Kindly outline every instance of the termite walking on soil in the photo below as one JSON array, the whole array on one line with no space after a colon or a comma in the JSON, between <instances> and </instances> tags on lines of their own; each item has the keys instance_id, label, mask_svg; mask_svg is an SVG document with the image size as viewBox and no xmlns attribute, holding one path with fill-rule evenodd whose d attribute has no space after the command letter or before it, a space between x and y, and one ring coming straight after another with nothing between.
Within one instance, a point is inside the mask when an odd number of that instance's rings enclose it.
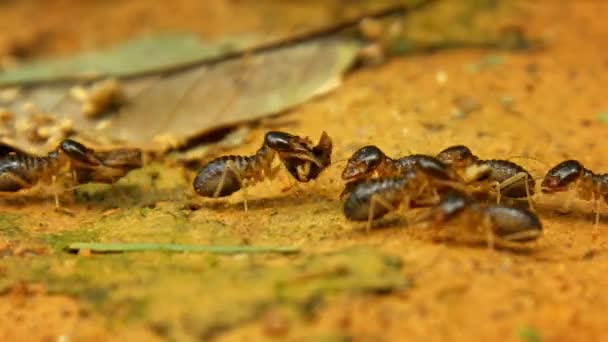
<instances>
[{"instance_id":1,"label":"termite walking on soil","mask_svg":"<svg viewBox=\"0 0 608 342\"><path fill-rule=\"evenodd\" d=\"M57 178L66 173L73 173L75 184L80 184L93 182L102 183L113 183L130 171L142 166L141 150L137 149L117 149L104 152L97 152L71 139L66 139L54 150L46 156L35 156L19 151L10 152L0 158L0 192L15 192L32 187L41 182L50 182L53 187L55 206L59 209L59 201L56 186Z\"/></svg>"},{"instance_id":2,"label":"termite walking on soil","mask_svg":"<svg viewBox=\"0 0 608 342\"><path fill-rule=\"evenodd\" d=\"M200 169L193 182L194 190L201 196L214 198L227 196L239 190L267 178L271 179L275 177L278 168L273 168L272 164L276 155L284 163L290 173L299 181L308 181L312 176L316 177L325 168L329 165L331 150L331 140L324 132L316 151L308 139L278 131L271 131L266 133L262 147L252 156L239 156L233 155L225 156L212 160ZM247 199L245 193L244 205L247 211Z\"/></svg>"},{"instance_id":3,"label":"termite walking on soil","mask_svg":"<svg viewBox=\"0 0 608 342\"><path fill-rule=\"evenodd\" d=\"M342 198L349 193L356 184L362 180L374 177L382 178L383 177L394 177L406 174L422 163L440 165L442 162L435 157L422 154L416 154L410 155L397 159L392 159L376 146L372 145L362 147L358 150L350 157L342 174L342 179L347 181L345 188L341 195ZM455 173L444 166L439 166L448 178L455 180L457 176Z\"/></svg>"},{"instance_id":4,"label":"termite walking on soil","mask_svg":"<svg viewBox=\"0 0 608 342\"><path fill-rule=\"evenodd\" d=\"M455 145L442 150L437 156L437 158L448 165L458 173L465 183L478 185L482 191L495 190L497 203L500 203L501 196L512 198L527 198L529 202L530 207L534 208L529 197L534 193L535 181L528 171L519 165L507 160L482 160L473 154L469 148L463 145Z\"/></svg>"},{"instance_id":5,"label":"termite walking on soil","mask_svg":"<svg viewBox=\"0 0 608 342\"><path fill-rule=\"evenodd\" d=\"M444 225L448 223L456 224L459 232L474 236L485 236L488 247L494 248L495 243L507 247L520 243L535 240L542 234L542 225L538 217L528 209L480 202L458 191L449 191L443 195L439 204L433 208L427 217L434 224Z\"/></svg>"},{"instance_id":6,"label":"termite walking on soil","mask_svg":"<svg viewBox=\"0 0 608 342\"><path fill-rule=\"evenodd\" d=\"M547 194L572 190L576 190L576 194L579 198L587 201L592 200L594 204L595 220L595 225L599 225L600 213L600 202L603 198L604 202L608 202L608 174L597 174L586 168L578 160L566 160L551 168L545 176L541 184L542 192Z\"/></svg>"},{"instance_id":7,"label":"termite walking on soil","mask_svg":"<svg viewBox=\"0 0 608 342\"><path fill-rule=\"evenodd\" d=\"M446 165L431 157L421 159L411 170L397 177L366 179L351 184L348 196L344 204L344 214L348 219L356 221L367 221L367 231L371 229L373 220L380 218L404 204L408 208L428 204L434 204L440 193L446 189L453 188L459 188L466 191L460 182Z\"/></svg>"},{"instance_id":8,"label":"termite walking on soil","mask_svg":"<svg viewBox=\"0 0 608 342\"><path fill-rule=\"evenodd\" d=\"M30 188L43 181L52 183L56 208L59 208L59 201L56 186L57 176L67 167L68 158L62 153L60 149L56 149L45 156L35 156L20 152L10 153L0 159L0 192L17 192L21 190Z\"/></svg>"}]
</instances>

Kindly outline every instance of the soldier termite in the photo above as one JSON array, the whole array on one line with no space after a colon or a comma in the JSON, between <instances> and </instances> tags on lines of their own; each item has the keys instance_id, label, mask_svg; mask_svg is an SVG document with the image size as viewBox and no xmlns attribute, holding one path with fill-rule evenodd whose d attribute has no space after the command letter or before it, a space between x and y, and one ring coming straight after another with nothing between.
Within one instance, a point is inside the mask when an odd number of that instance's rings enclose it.
<instances>
[{"instance_id":1,"label":"soldier termite","mask_svg":"<svg viewBox=\"0 0 608 342\"><path fill-rule=\"evenodd\" d=\"M287 160L287 166L292 167L295 178L310 177L310 170L313 170L313 166L304 166L309 163L320 170L326 167L324 163L315 154L308 140L285 132L272 131L266 133L262 147L252 156L239 156L233 155L225 156L212 160L200 169L193 182L194 190L201 196L214 198L227 196L237 191L266 178L272 179L276 174L278 168L273 168L272 163L276 155L283 161ZM247 201L245 193L244 207L247 211ZM302 173L308 167L308 176Z\"/></svg>"},{"instance_id":2,"label":"soldier termite","mask_svg":"<svg viewBox=\"0 0 608 342\"><path fill-rule=\"evenodd\" d=\"M579 198L587 201L592 200L594 204L595 218L595 225L599 225L600 203L601 199L608 203L608 174L597 174L586 168L578 160L567 160L558 164L549 170L541 183L541 188L543 193L553 193L571 190L576 190L576 194Z\"/></svg>"}]
</instances>

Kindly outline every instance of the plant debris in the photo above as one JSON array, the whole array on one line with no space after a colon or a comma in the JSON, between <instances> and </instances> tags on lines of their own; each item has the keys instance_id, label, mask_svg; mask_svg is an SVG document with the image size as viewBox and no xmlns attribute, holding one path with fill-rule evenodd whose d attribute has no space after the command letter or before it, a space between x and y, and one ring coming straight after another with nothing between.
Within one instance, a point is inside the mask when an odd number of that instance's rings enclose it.
<instances>
[{"instance_id":1,"label":"plant debris","mask_svg":"<svg viewBox=\"0 0 608 342\"><path fill-rule=\"evenodd\" d=\"M174 244L146 243L98 243L76 242L68 245L65 250L72 252L78 252L82 250L89 250L95 253L124 252L164 251L169 252L200 252L218 254L238 254L242 253L246 254L257 253L276 253L285 254L298 253L300 249L293 247L281 246L277 247L265 246L210 246L196 245Z\"/></svg>"}]
</instances>

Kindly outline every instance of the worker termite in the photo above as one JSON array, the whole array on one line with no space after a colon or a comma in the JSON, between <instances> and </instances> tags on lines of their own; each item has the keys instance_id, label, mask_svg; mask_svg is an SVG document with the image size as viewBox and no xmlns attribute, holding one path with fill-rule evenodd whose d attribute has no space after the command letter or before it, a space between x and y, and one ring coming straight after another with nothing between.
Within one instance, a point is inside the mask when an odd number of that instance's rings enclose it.
<instances>
[{"instance_id":1,"label":"worker termite","mask_svg":"<svg viewBox=\"0 0 608 342\"><path fill-rule=\"evenodd\" d=\"M25 189L31 188L40 182L46 181L52 183L54 189L55 205L59 208L59 202L57 192L55 187L57 176L66 168L68 159L59 149L55 149L46 156L35 156L24 153L9 153L0 159L0 192L16 192Z\"/></svg>"},{"instance_id":2,"label":"worker termite","mask_svg":"<svg viewBox=\"0 0 608 342\"><path fill-rule=\"evenodd\" d=\"M428 165L435 165L436 170L440 169L443 174L453 180L458 180L458 175L444 165L443 162L431 156L420 154L409 155L398 159L392 159L376 146L372 145L368 145L361 148L354 153L349 159L345 168L342 173L342 177L347 183L341 197L346 196L358 182L364 179L368 179L374 177L394 177L406 174L422 162Z\"/></svg>"},{"instance_id":3,"label":"worker termite","mask_svg":"<svg viewBox=\"0 0 608 342\"><path fill-rule=\"evenodd\" d=\"M356 181L351 187L349 195L344 204L343 210L346 217L351 220L358 221L367 221L367 230L371 229L372 221L382 217L391 211L395 210L403 203L407 208L437 203L437 198L445 189L456 188L463 189L458 180L454 180L452 172L446 165L431 157L421 159L408 171L397 177L377 178Z\"/></svg>"},{"instance_id":4,"label":"worker termite","mask_svg":"<svg viewBox=\"0 0 608 342\"><path fill-rule=\"evenodd\" d=\"M69 168L73 175L76 184L93 183L103 183L110 184L114 183L131 171L135 169L141 168L143 163L141 150L136 148L121 148L104 151L96 151L85 146L71 139L66 139L60 144L59 149L65 153L69 159Z\"/></svg>"},{"instance_id":5,"label":"worker termite","mask_svg":"<svg viewBox=\"0 0 608 342\"><path fill-rule=\"evenodd\" d=\"M579 198L585 200L592 200L594 203L595 219L595 225L599 224L599 209L601 199L608 203L608 174L594 174L591 170L587 169L577 160L567 160L558 164L549 170L541 183L541 188L543 193L553 193L567 191L572 189L576 190L576 193Z\"/></svg>"},{"instance_id":6,"label":"worker termite","mask_svg":"<svg viewBox=\"0 0 608 342\"><path fill-rule=\"evenodd\" d=\"M455 145L442 150L437 156L437 158L448 165L458 173L465 183L477 185L483 193L489 190L496 190L497 202L500 202L501 196L512 198L521 198L526 197L530 201L530 195L534 193L535 181L528 171L522 167L512 162L505 160L482 160L473 154L469 148L463 145Z\"/></svg>"},{"instance_id":7,"label":"worker termite","mask_svg":"<svg viewBox=\"0 0 608 342\"><path fill-rule=\"evenodd\" d=\"M528 209L497 204L489 204L478 201L458 191L449 191L443 195L439 204L433 208L427 217L435 224L455 223L459 233L474 237L485 236L488 246L492 249L496 245L507 247L514 247L520 243L535 240L542 234L542 225L538 217Z\"/></svg>"},{"instance_id":8,"label":"worker termite","mask_svg":"<svg viewBox=\"0 0 608 342\"><path fill-rule=\"evenodd\" d=\"M310 170L314 169L309 167L307 176L297 169L303 166L305 162L309 162L320 170L325 168L325 164L316 156L311 147L309 140L283 132L273 131L266 133L263 145L253 156L237 156L233 155L225 156L212 160L200 169L193 182L194 190L201 196L214 198L227 196L237 191L266 178L272 179L278 170L271 165L276 154L281 161L288 160L287 164L292 168L295 178L299 180L305 176L310 177ZM247 211L247 201L245 193L244 207ZM325 149L322 144L321 149Z\"/></svg>"},{"instance_id":9,"label":"worker termite","mask_svg":"<svg viewBox=\"0 0 608 342\"><path fill-rule=\"evenodd\" d=\"M322 164L320 165L307 159L304 159L296 157L290 157L288 156L281 159L288 172L297 180L301 182L307 182L316 179L322 171L328 167L331 163L331 157L333 145L330 137L324 132L323 132L317 145L309 147L313 156Z\"/></svg>"},{"instance_id":10,"label":"worker termite","mask_svg":"<svg viewBox=\"0 0 608 342\"><path fill-rule=\"evenodd\" d=\"M104 152L97 152L71 139L66 139L54 150L46 156L36 156L17 151L8 153L0 159L0 192L15 192L32 187L40 182L51 182L54 189L55 206L59 209L59 202L57 190L55 186L58 177L69 172L73 173L76 184L95 182L106 183L113 183L130 171L141 166L141 151L137 149L117 149Z\"/></svg>"}]
</instances>

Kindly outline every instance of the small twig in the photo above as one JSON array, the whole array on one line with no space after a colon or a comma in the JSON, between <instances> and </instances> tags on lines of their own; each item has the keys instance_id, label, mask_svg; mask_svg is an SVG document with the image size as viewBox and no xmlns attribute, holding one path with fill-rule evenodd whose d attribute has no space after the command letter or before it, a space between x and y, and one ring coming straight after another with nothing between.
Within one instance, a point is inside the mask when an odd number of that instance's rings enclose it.
<instances>
[{"instance_id":1,"label":"small twig","mask_svg":"<svg viewBox=\"0 0 608 342\"><path fill-rule=\"evenodd\" d=\"M288 254L297 253L301 250L295 247L283 246L221 246L199 245L175 244L151 243L96 243L76 242L68 245L65 249L70 252L77 252L81 250L88 250L92 252L102 253L121 252L165 251L172 252L199 252L219 254L236 254L243 253L247 254L260 253L273 253Z\"/></svg>"}]
</instances>

